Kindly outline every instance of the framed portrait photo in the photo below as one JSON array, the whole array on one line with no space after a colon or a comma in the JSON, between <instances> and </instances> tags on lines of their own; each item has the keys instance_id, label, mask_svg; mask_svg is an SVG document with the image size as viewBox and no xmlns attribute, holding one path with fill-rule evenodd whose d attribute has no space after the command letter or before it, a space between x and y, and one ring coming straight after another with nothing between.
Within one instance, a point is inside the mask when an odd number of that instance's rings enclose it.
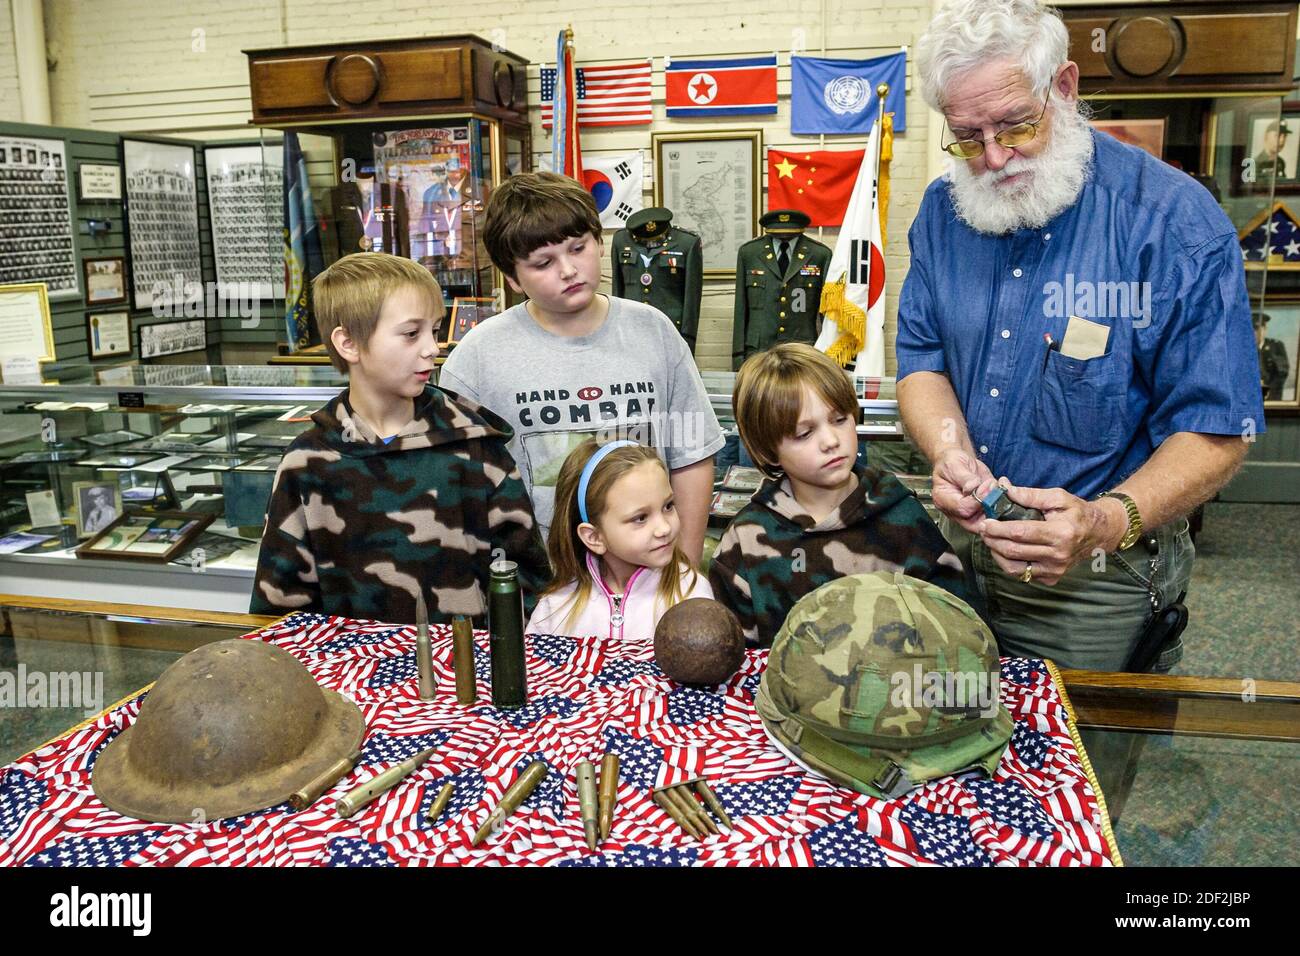
<instances>
[{"instance_id":1,"label":"framed portrait photo","mask_svg":"<svg viewBox=\"0 0 1300 956\"><path fill-rule=\"evenodd\" d=\"M122 310L87 314L87 341L89 358L94 359L131 354L131 327L129 311Z\"/></svg>"},{"instance_id":2,"label":"framed portrait photo","mask_svg":"<svg viewBox=\"0 0 1300 956\"><path fill-rule=\"evenodd\" d=\"M756 129L707 132L673 133L652 133L652 145L655 164L654 205L672 209L675 223L702 236L705 277L734 277L739 247L757 234L761 202L762 130Z\"/></svg>"},{"instance_id":3,"label":"framed portrait photo","mask_svg":"<svg viewBox=\"0 0 1300 956\"><path fill-rule=\"evenodd\" d=\"M195 146L123 138L122 152L126 189L126 231L132 266L133 306L137 309L151 308L156 297L165 305L179 297L174 290L203 282L197 207Z\"/></svg>"},{"instance_id":4,"label":"framed portrait photo","mask_svg":"<svg viewBox=\"0 0 1300 956\"><path fill-rule=\"evenodd\" d=\"M124 257L83 258L83 268L86 290L86 300L88 305L111 305L125 303L127 299L126 268Z\"/></svg>"},{"instance_id":5,"label":"framed portrait photo","mask_svg":"<svg viewBox=\"0 0 1300 956\"><path fill-rule=\"evenodd\" d=\"M123 515L123 506L119 483L115 480L78 482L73 483L74 506L77 534L80 539L91 538L108 528Z\"/></svg>"},{"instance_id":6,"label":"framed portrait photo","mask_svg":"<svg viewBox=\"0 0 1300 956\"><path fill-rule=\"evenodd\" d=\"M1269 296L1262 306L1252 302L1252 317L1259 360L1260 380L1266 410L1270 412L1287 411L1300 414L1300 396L1297 391L1297 365L1300 358L1300 295Z\"/></svg>"},{"instance_id":7,"label":"framed portrait photo","mask_svg":"<svg viewBox=\"0 0 1300 956\"><path fill-rule=\"evenodd\" d=\"M1163 160L1163 152L1167 121L1164 117L1152 119L1124 119L1092 120L1089 125L1094 129L1108 134L1121 142L1141 148L1157 159Z\"/></svg>"}]
</instances>

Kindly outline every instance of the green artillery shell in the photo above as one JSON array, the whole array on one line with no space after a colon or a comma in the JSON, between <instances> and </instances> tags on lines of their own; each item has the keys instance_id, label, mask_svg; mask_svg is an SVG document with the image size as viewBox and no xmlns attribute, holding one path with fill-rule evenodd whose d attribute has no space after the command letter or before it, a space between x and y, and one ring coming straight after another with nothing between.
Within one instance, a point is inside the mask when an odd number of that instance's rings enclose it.
<instances>
[{"instance_id":1,"label":"green artillery shell","mask_svg":"<svg viewBox=\"0 0 1300 956\"><path fill-rule=\"evenodd\" d=\"M290 806L296 811L301 811L315 802L324 793L350 772L360 757L361 751L358 750L336 762L289 797Z\"/></svg>"},{"instance_id":2,"label":"green artillery shell","mask_svg":"<svg viewBox=\"0 0 1300 956\"><path fill-rule=\"evenodd\" d=\"M669 787L663 791L675 804L684 817L692 823L702 836L710 832L714 833L718 832L696 802L693 797L681 792L678 787Z\"/></svg>"},{"instance_id":3,"label":"green artillery shell","mask_svg":"<svg viewBox=\"0 0 1300 956\"><path fill-rule=\"evenodd\" d=\"M701 778L694 782L695 788L711 811L726 828L734 829L733 825L722 804L705 779Z\"/></svg>"},{"instance_id":4,"label":"green artillery shell","mask_svg":"<svg viewBox=\"0 0 1300 956\"><path fill-rule=\"evenodd\" d=\"M541 760L535 760L524 769L503 795L500 803L492 812L473 837L471 844L478 845L523 802L548 774L547 764Z\"/></svg>"},{"instance_id":5,"label":"green artillery shell","mask_svg":"<svg viewBox=\"0 0 1300 956\"><path fill-rule=\"evenodd\" d=\"M685 832L696 839L700 839L700 835L695 829L693 825L689 823L674 803L670 801L666 795L666 791L660 791L652 793L652 798L657 805Z\"/></svg>"},{"instance_id":6,"label":"green artillery shell","mask_svg":"<svg viewBox=\"0 0 1300 956\"><path fill-rule=\"evenodd\" d=\"M430 748L413 757L383 772L352 790L339 800L336 805L339 816L346 819L351 816L358 810L397 785L432 756L436 748Z\"/></svg>"},{"instance_id":7,"label":"green artillery shell","mask_svg":"<svg viewBox=\"0 0 1300 956\"><path fill-rule=\"evenodd\" d=\"M455 673L457 703L466 706L475 704L477 698L474 662L474 649L472 623L468 617L459 614L453 620L453 665Z\"/></svg>"},{"instance_id":8,"label":"green artillery shell","mask_svg":"<svg viewBox=\"0 0 1300 956\"><path fill-rule=\"evenodd\" d=\"M448 782L442 786L426 815L426 820L431 823L437 820L446 807L454 791L454 784Z\"/></svg>"},{"instance_id":9,"label":"green artillery shell","mask_svg":"<svg viewBox=\"0 0 1300 956\"><path fill-rule=\"evenodd\" d=\"M594 767L589 761L583 760L577 765L576 774L581 816L588 848L595 850L597 845L598 807L595 773Z\"/></svg>"},{"instance_id":10,"label":"green artillery shell","mask_svg":"<svg viewBox=\"0 0 1300 956\"><path fill-rule=\"evenodd\" d=\"M523 605L516 562L502 560L491 564L488 592L489 636L493 705L499 709L516 709L524 706L527 702Z\"/></svg>"},{"instance_id":11,"label":"green artillery shell","mask_svg":"<svg viewBox=\"0 0 1300 956\"><path fill-rule=\"evenodd\" d=\"M617 792L619 772L619 756L614 753L606 753L602 760L600 775L599 802L599 836L602 841L608 838L612 828L614 811L617 800Z\"/></svg>"},{"instance_id":12,"label":"green artillery shell","mask_svg":"<svg viewBox=\"0 0 1300 956\"><path fill-rule=\"evenodd\" d=\"M417 594L417 625L416 648L419 694L420 700L433 700L436 687L433 669L431 644L426 607L422 594Z\"/></svg>"}]
</instances>

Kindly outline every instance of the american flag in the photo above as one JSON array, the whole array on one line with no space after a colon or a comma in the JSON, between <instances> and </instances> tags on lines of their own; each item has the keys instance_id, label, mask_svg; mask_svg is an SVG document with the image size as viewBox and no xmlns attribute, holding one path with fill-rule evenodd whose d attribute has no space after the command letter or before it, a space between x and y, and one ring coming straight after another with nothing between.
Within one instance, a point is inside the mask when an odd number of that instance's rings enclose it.
<instances>
[{"instance_id":1,"label":"american flag","mask_svg":"<svg viewBox=\"0 0 1300 956\"><path fill-rule=\"evenodd\" d=\"M90 786L94 762L115 737L139 716L141 695L90 724L0 769L0 866L509 865L616 866L1104 866L1112 863L1096 795L1075 749L1066 707L1047 668L1037 661L1004 660L1002 700L1016 724L1010 745L993 779L970 774L936 780L895 800L882 800L844 789L794 763L771 744L752 706L767 651L749 650L737 675L717 688L686 688L669 681L654 662L652 643L537 635L527 638L528 704L510 712L491 707L487 634L475 633L479 703L469 708L456 705L450 628L431 627L437 697L420 701L414 654L414 628L296 613L252 636L292 652L321 684L353 698L366 718L367 734L356 770L301 813L283 805L225 820L179 825L152 824L122 816L104 806ZM620 754L619 800L612 836L593 852L585 844L573 773L579 760L599 761L606 750ZM684 834L652 800L653 789L705 776L735 825L698 841ZM399 785L345 821L337 816L333 801L361 782L430 746L435 755ZM551 772L487 842L472 848L469 840L522 768L540 758ZM424 815L445 782L456 786L447 811L431 824Z\"/></svg>"},{"instance_id":2,"label":"american flag","mask_svg":"<svg viewBox=\"0 0 1300 956\"><path fill-rule=\"evenodd\" d=\"M577 69L577 92L578 122L580 126L645 125L653 120L651 97L651 60L630 63L582 67ZM551 127L556 73L555 67L542 67L541 74L542 121L544 127Z\"/></svg>"},{"instance_id":3,"label":"american flag","mask_svg":"<svg viewBox=\"0 0 1300 956\"><path fill-rule=\"evenodd\" d=\"M1289 263L1300 263L1300 222L1284 203L1276 202L1271 210L1260 214L1245 227L1240 236L1240 245L1243 259L1247 266L1268 261L1274 264Z\"/></svg>"}]
</instances>

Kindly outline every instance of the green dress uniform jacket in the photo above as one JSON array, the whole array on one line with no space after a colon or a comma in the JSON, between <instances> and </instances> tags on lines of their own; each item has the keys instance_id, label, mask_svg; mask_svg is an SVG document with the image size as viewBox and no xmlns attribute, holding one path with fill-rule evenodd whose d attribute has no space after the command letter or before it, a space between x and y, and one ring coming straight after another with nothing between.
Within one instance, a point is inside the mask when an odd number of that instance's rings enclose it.
<instances>
[{"instance_id":1,"label":"green dress uniform jacket","mask_svg":"<svg viewBox=\"0 0 1300 956\"><path fill-rule=\"evenodd\" d=\"M664 312L678 329L691 351L695 351L702 294L703 267L701 242L697 234L671 225L664 235L648 241L637 238L628 229L621 229L615 234L612 245L612 291L615 296L649 304Z\"/></svg>"},{"instance_id":2,"label":"green dress uniform jacket","mask_svg":"<svg viewBox=\"0 0 1300 956\"><path fill-rule=\"evenodd\" d=\"M803 342L814 344L818 334L817 322L822 289L832 256L831 248L805 235L791 236L790 262L785 274L780 275L772 235L752 239L743 245L738 252L733 330L733 370L737 370L748 356L784 342Z\"/></svg>"}]
</instances>

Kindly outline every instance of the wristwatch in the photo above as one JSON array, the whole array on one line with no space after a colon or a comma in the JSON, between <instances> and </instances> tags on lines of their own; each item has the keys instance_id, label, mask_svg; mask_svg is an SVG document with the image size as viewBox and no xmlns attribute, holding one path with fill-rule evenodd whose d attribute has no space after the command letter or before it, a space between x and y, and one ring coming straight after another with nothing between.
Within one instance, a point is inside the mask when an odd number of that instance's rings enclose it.
<instances>
[{"instance_id":1,"label":"wristwatch","mask_svg":"<svg viewBox=\"0 0 1300 956\"><path fill-rule=\"evenodd\" d=\"M1131 497L1124 493L1116 491L1104 492L1100 497L1110 497L1119 500L1123 505L1128 517L1128 524L1126 532L1115 550L1122 551L1132 546L1142 534L1143 524L1136 505Z\"/></svg>"}]
</instances>

